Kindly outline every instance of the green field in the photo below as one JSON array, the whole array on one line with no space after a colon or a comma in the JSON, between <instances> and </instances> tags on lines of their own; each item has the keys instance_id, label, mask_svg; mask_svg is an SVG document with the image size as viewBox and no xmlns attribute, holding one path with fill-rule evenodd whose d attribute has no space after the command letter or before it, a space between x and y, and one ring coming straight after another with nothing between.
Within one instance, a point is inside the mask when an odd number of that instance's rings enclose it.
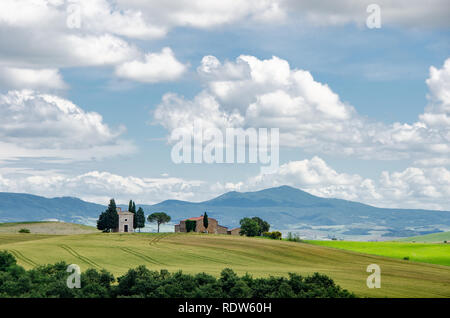
<instances>
[{"instance_id":1,"label":"green field","mask_svg":"<svg viewBox=\"0 0 450 318\"><path fill-rule=\"evenodd\" d=\"M233 236L189 233L189 234L174 233L150 234L114 234L96 233L95 234L61 235L17 234L0 234L0 250L8 250L15 255L21 265L28 269L39 264L53 263L61 260L79 265L84 270L90 267L107 269L116 276L124 274L128 269L143 264L153 270L166 269L173 271L182 270L188 273L206 272L217 276L223 268L228 267L240 274L249 273L256 277L265 277L271 275L287 275L290 271L305 275L319 272L330 276L342 287L354 292L359 296L376 297L450 297L450 267L388 258L310 244ZM382 289L367 289L366 284L367 274L366 269L368 264L378 264L382 271Z\"/></svg>"},{"instance_id":2,"label":"green field","mask_svg":"<svg viewBox=\"0 0 450 318\"><path fill-rule=\"evenodd\" d=\"M445 241L450 242L450 232L442 232L438 233L435 233L426 235L411 237L403 238L396 241L405 242L409 242L430 243L442 243Z\"/></svg>"},{"instance_id":3,"label":"green field","mask_svg":"<svg viewBox=\"0 0 450 318\"><path fill-rule=\"evenodd\" d=\"M364 253L401 259L408 258L410 262L422 262L450 266L450 244L422 243L394 242L366 242L344 241L306 241L309 243L317 245L341 249Z\"/></svg>"}]
</instances>

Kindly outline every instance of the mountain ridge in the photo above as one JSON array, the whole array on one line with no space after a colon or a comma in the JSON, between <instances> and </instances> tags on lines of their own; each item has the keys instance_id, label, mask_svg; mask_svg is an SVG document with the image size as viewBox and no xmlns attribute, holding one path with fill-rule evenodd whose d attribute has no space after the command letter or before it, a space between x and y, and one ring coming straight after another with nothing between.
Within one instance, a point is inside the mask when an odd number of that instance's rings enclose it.
<instances>
[{"instance_id":1,"label":"mountain ridge","mask_svg":"<svg viewBox=\"0 0 450 318\"><path fill-rule=\"evenodd\" d=\"M240 218L258 216L268 221L274 229L303 233L309 238L320 237L363 237L367 239L377 239L388 237L401 237L419 235L426 233L450 230L450 212L434 210L412 209L380 208L358 202L332 198L322 198L291 186L280 186L251 192L230 191L209 200L193 202L171 199L152 205L138 204L144 208L146 214L163 211L171 215L173 222L193 216L198 216L207 211L210 216L219 220L220 224L231 227L238 227ZM50 198L24 193L0 192L0 222L35 221L53 219L71 222L93 225L100 213L106 209L106 205L87 202L75 197L69 196ZM120 207L127 208L127 204Z\"/></svg>"}]
</instances>

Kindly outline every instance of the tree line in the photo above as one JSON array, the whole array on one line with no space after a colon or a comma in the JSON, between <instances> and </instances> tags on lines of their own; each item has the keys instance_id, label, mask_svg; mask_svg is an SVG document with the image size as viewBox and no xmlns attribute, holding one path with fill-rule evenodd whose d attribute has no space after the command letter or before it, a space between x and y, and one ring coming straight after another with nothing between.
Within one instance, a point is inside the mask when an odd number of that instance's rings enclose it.
<instances>
[{"instance_id":1,"label":"tree line","mask_svg":"<svg viewBox=\"0 0 450 318\"><path fill-rule=\"evenodd\" d=\"M117 206L114 199L111 199L106 210L100 214L97 223L97 229L98 229L104 232L110 232L119 227L119 216L117 212ZM142 207L140 207L136 211L136 205L134 201L130 200L128 208L128 211L134 214L133 221L133 229L136 230L137 228L140 233L140 229L145 227L145 213ZM156 212L149 215L147 219L148 222L153 223L153 222L157 223L158 229L158 234L160 229L160 225L171 221L171 217L163 212Z\"/></svg>"},{"instance_id":2,"label":"tree line","mask_svg":"<svg viewBox=\"0 0 450 318\"><path fill-rule=\"evenodd\" d=\"M5 251L0 251L0 298L10 297L31 298L99 298L134 297L159 298L320 298L350 298L356 296L337 285L331 278L317 273L307 277L292 273L287 277L254 278L248 274L239 277L233 270L227 268L223 269L219 278L205 273L200 273L193 275L180 272L171 273L166 270L152 271L143 266L128 270L126 274L117 278L106 270L89 269L80 274L81 288L67 288L67 279L69 274L67 270L68 264L64 262L40 266L27 270L17 264L13 255Z\"/></svg>"}]
</instances>

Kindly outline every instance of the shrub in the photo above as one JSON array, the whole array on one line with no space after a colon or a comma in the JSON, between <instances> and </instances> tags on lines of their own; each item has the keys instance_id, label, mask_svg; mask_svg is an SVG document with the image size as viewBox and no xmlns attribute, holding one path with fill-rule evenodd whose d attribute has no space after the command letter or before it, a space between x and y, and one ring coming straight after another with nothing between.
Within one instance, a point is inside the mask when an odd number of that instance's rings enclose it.
<instances>
[{"instance_id":1,"label":"shrub","mask_svg":"<svg viewBox=\"0 0 450 318\"><path fill-rule=\"evenodd\" d=\"M194 232L196 228L196 221L194 220L186 220L185 224L186 226L186 232L192 232L190 231Z\"/></svg>"},{"instance_id":2,"label":"shrub","mask_svg":"<svg viewBox=\"0 0 450 318\"><path fill-rule=\"evenodd\" d=\"M30 233L30 230L25 228L20 229L18 232L21 233Z\"/></svg>"},{"instance_id":3,"label":"shrub","mask_svg":"<svg viewBox=\"0 0 450 318\"><path fill-rule=\"evenodd\" d=\"M299 236L298 234L294 234L290 232L289 232L287 236L287 240L289 241L298 242L302 242L302 241Z\"/></svg>"},{"instance_id":4,"label":"shrub","mask_svg":"<svg viewBox=\"0 0 450 318\"><path fill-rule=\"evenodd\" d=\"M271 232L264 232L263 235L264 237L268 237L272 239L280 240L282 237L282 233L278 231L275 231Z\"/></svg>"},{"instance_id":5,"label":"shrub","mask_svg":"<svg viewBox=\"0 0 450 318\"><path fill-rule=\"evenodd\" d=\"M0 272L5 271L6 271L11 267L16 265L16 260L13 255L9 253L6 251L0 251Z\"/></svg>"}]
</instances>

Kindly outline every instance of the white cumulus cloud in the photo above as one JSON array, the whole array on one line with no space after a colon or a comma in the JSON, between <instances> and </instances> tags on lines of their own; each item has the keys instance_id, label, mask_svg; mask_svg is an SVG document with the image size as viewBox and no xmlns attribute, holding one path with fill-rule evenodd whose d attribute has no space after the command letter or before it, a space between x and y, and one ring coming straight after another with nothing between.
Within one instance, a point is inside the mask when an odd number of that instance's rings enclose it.
<instances>
[{"instance_id":1,"label":"white cumulus cloud","mask_svg":"<svg viewBox=\"0 0 450 318\"><path fill-rule=\"evenodd\" d=\"M52 89L63 89L67 88L67 84L63 80L61 75L57 69L35 69L19 68L5 67L0 69L0 82L2 86L11 89L11 88L22 89L37 89L41 90Z\"/></svg>"},{"instance_id":2,"label":"white cumulus cloud","mask_svg":"<svg viewBox=\"0 0 450 318\"><path fill-rule=\"evenodd\" d=\"M116 68L116 76L145 83L151 83L176 80L181 77L186 70L187 66L179 62L170 48L166 47L159 53L150 53L146 54L143 61L139 60L128 61L120 65Z\"/></svg>"},{"instance_id":3,"label":"white cumulus cloud","mask_svg":"<svg viewBox=\"0 0 450 318\"><path fill-rule=\"evenodd\" d=\"M68 100L49 94L44 94L29 90L13 91L0 95L0 116L4 122L0 126L0 146L2 150L0 154L0 159L11 159L25 157L39 157L73 159L79 159L102 158L107 155L133 152L134 148L133 144L120 138L125 129L124 127L111 128L103 122L102 116L94 112L87 112Z\"/></svg>"},{"instance_id":4,"label":"white cumulus cloud","mask_svg":"<svg viewBox=\"0 0 450 318\"><path fill-rule=\"evenodd\" d=\"M39 171L29 171L29 175L24 175L14 178L0 175L0 191L21 192L26 192L49 197L62 196L76 196L87 201L94 202L101 204L107 204L110 198L115 198L118 203L125 204L131 199L142 204L154 204L170 198L173 199L188 200L198 198L205 193L206 187L204 181L192 180L186 180L179 178L171 177L145 178L130 176L123 176L103 171L92 171L78 175L67 175L56 173L43 173Z\"/></svg>"},{"instance_id":5,"label":"white cumulus cloud","mask_svg":"<svg viewBox=\"0 0 450 318\"><path fill-rule=\"evenodd\" d=\"M287 61L276 57L264 60L251 56L241 55L233 62L227 61L223 63L213 56L205 56L197 71L204 81L205 89L190 101L170 92L165 96L155 112L155 119L171 133L175 128L190 129L196 120L206 122L221 129L228 127L249 128L280 128L280 145L287 147L298 147L313 153L330 153L368 159L400 159L413 158L417 160L450 156L450 126L444 124L448 115L448 86L449 59L442 69L431 68L430 77L427 83L430 88L430 104L423 115L414 123L393 123L389 125L369 119L357 113L354 107L343 101L328 85L316 81L309 71L298 69L292 69ZM441 124L437 125L439 118Z\"/></svg>"}]
</instances>

